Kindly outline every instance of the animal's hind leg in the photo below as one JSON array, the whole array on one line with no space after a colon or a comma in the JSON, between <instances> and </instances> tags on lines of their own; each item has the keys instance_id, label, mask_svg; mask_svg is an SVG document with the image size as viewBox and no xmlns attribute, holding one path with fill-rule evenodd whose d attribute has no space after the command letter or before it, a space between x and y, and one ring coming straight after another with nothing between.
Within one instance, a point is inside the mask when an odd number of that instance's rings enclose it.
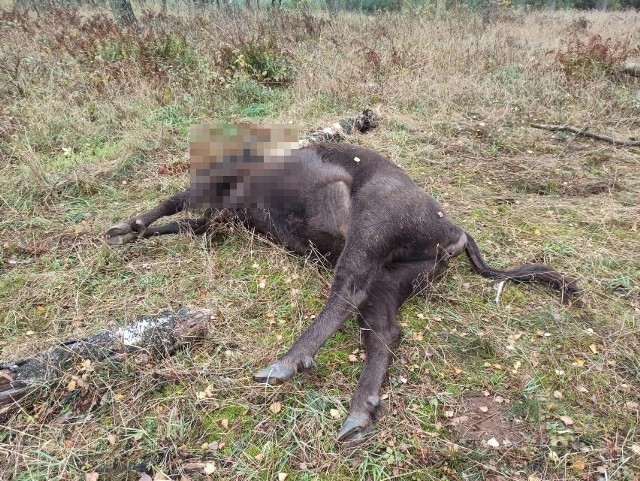
<instances>
[{"instance_id":1,"label":"animal's hind leg","mask_svg":"<svg viewBox=\"0 0 640 481\"><path fill-rule=\"evenodd\" d=\"M357 308L366 298L372 283L382 268L380 261L383 257L373 252L367 252L360 243L348 243L336 265L332 287L324 307L315 320L285 354L278 361L254 375L256 381L276 384L288 380L297 373L308 369L312 366L314 357L319 349L342 325L348 316L356 312Z\"/></svg>"},{"instance_id":2,"label":"animal's hind leg","mask_svg":"<svg viewBox=\"0 0 640 481\"><path fill-rule=\"evenodd\" d=\"M114 225L105 233L107 243L114 245L121 245L133 241L139 237L149 237L144 235L147 228L154 222L162 217L173 215L187 208L189 204L190 192L188 189L167 199L154 208L144 213L127 220Z\"/></svg>"},{"instance_id":3,"label":"animal's hind leg","mask_svg":"<svg viewBox=\"0 0 640 481\"><path fill-rule=\"evenodd\" d=\"M367 355L359 382L351 402L350 413L338 435L338 441L357 441L369 431L378 412L380 400L380 391L393 355L393 350L399 339L401 330L397 322L397 313L399 308L419 285L428 282L434 267L434 261L418 261L393 265L384 269L374 283L366 301L359 306L358 321L364 340Z\"/></svg>"}]
</instances>

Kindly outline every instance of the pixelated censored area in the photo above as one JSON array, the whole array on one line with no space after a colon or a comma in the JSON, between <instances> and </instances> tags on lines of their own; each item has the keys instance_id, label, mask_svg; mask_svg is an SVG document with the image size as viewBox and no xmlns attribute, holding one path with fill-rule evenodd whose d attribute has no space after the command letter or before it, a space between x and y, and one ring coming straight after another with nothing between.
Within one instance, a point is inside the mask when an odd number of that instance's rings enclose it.
<instances>
[{"instance_id":1,"label":"pixelated censored area","mask_svg":"<svg viewBox=\"0 0 640 481\"><path fill-rule=\"evenodd\" d=\"M279 125L243 125L199 125L191 127L190 158L190 203L193 208L235 209L248 208L283 208L296 202L300 175L298 132L295 127Z\"/></svg>"}]
</instances>

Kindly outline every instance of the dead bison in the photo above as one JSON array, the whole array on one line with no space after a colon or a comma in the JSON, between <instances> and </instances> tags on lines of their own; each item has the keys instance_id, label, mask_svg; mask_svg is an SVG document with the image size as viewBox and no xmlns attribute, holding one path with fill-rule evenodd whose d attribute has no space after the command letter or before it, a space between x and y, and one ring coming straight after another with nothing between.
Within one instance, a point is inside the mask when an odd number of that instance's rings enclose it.
<instances>
[{"instance_id":1,"label":"dead bison","mask_svg":"<svg viewBox=\"0 0 640 481\"><path fill-rule=\"evenodd\" d=\"M186 231L201 233L214 228L219 216L230 217L248 228L273 239L295 253L307 256L312 250L334 269L333 282L326 304L315 320L281 358L255 375L257 381L271 384L287 381L296 374L311 368L317 351L342 325L349 316L355 315L362 330L367 356L350 408L350 413L338 435L339 440L356 439L362 436L374 422L380 402L380 391L401 330L397 321L397 311L411 295L423 290L449 260L464 251L477 274L492 279L544 283L560 291L563 300L567 301L578 294L577 283L552 269L541 265L531 264L508 270L493 269L486 264L473 238L450 220L436 200L413 182L400 167L374 151L352 145L333 143L317 143L291 153L300 170L294 198L276 208L208 209L204 217L197 220L184 220L155 227L151 224L162 217L174 214L190 206L190 189L170 198L153 209L112 227L105 233L109 244L122 244L140 238ZM226 175L219 185L211 185L211 190L225 195L257 189L247 177L230 177Z\"/></svg>"}]
</instances>

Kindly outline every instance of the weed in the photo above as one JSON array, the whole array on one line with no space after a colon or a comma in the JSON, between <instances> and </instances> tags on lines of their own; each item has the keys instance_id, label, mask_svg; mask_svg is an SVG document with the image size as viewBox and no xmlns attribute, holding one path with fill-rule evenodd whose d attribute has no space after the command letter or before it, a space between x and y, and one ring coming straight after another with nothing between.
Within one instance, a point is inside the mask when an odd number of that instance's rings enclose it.
<instances>
[{"instance_id":1,"label":"weed","mask_svg":"<svg viewBox=\"0 0 640 481\"><path fill-rule=\"evenodd\" d=\"M637 48L631 46L632 41L630 37L614 40L610 38L604 39L596 33L585 40L580 38L576 35L568 41L565 51L556 53L555 59L561 66L565 75L570 78L588 78L597 75L614 75L625 61L639 52Z\"/></svg>"}]
</instances>

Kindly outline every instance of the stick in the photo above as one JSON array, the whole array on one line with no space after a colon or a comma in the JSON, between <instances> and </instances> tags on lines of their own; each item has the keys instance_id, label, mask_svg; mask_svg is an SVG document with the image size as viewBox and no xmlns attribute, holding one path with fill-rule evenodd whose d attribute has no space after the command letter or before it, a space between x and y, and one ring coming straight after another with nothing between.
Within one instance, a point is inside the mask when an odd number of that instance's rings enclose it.
<instances>
[{"instance_id":1,"label":"stick","mask_svg":"<svg viewBox=\"0 0 640 481\"><path fill-rule=\"evenodd\" d=\"M617 139L609 136L588 132L586 128L578 128L573 126L567 125L534 124L530 127L552 131L565 131L573 133L579 136L582 136L599 140L609 143L615 146L640 146L640 141L634 140Z\"/></svg>"},{"instance_id":2,"label":"stick","mask_svg":"<svg viewBox=\"0 0 640 481\"><path fill-rule=\"evenodd\" d=\"M154 316L141 316L134 322L114 331L103 330L87 338L69 340L39 353L32 357L8 362L0 362L0 419L4 419L7 415L32 403L38 396L26 396L30 394L37 394L38 387L44 383L49 384L61 377L65 371L85 360L97 361L116 358L122 355L142 350L158 358L167 357L180 348L204 338L209 330L210 316L207 312L183 308L176 312L164 311Z\"/></svg>"}]
</instances>

